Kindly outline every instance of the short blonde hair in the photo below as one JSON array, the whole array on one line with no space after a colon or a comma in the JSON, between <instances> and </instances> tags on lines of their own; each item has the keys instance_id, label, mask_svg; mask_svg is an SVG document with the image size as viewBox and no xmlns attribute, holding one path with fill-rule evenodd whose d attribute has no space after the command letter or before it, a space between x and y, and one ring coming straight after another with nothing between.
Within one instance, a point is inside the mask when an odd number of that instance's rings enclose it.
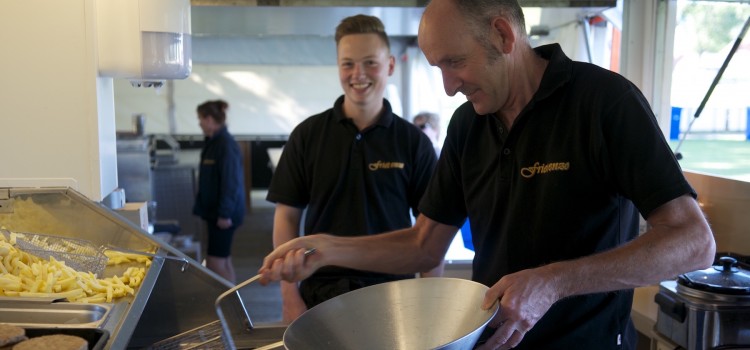
<instances>
[{"instance_id":1,"label":"short blonde hair","mask_svg":"<svg viewBox=\"0 0 750 350\"><path fill-rule=\"evenodd\" d=\"M360 14L344 18L336 28L335 35L335 41L337 46L343 36L355 34L377 34L384 42L390 52L390 43L383 24L379 18L372 16Z\"/></svg>"}]
</instances>

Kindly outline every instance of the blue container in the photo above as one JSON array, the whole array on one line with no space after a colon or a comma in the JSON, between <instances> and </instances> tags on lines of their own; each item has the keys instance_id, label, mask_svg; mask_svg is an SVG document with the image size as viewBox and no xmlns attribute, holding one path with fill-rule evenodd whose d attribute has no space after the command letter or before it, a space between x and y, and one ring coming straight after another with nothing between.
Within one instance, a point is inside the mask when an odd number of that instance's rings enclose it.
<instances>
[{"instance_id":1,"label":"blue container","mask_svg":"<svg viewBox=\"0 0 750 350\"><path fill-rule=\"evenodd\" d=\"M461 227L460 230L464 244L464 247L469 250L474 251L474 248L472 238L471 230L470 226L469 219L467 218L464 223Z\"/></svg>"},{"instance_id":2,"label":"blue container","mask_svg":"<svg viewBox=\"0 0 750 350\"><path fill-rule=\"evenodd\" d=\"M746 110L747 115L746 132L746 141L750 141L750 107L747 107Z\"/></svg>"},{"instance_id":3,"label":"blue container","mask_svg":"<svg viewBox=\"0 0 750 350\"><path fill-rule=\"evenodd\" d=\"M680 132L680 123L682 111L682 107L671 107L671 117L670 136L670 140L678 140Z\"/></svg>"}]
</instances>

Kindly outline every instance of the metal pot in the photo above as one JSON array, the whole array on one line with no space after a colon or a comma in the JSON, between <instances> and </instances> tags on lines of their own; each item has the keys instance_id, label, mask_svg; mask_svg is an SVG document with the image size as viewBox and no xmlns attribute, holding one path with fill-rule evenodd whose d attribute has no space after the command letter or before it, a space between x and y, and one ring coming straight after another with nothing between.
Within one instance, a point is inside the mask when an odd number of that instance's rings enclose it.
<instances>
[{"instance_id":1,"label":"metal pot","mask_svg":"<svg viewBox=\"0 0 750 350\"><path fill-rule=\"evenodd\" d=\"M682 348L692 350L736 348L750 348L750 280L748 276L750 261L747 257L719 253L713 268L695 271L680 276L677 281L666 281L661 283L659 291L655 296L655 300L659 307L656 328L657 332L674 342Z\"/></svg>"},{"instance_id":2,"label":"metal pot","mask_svg":"<svg viewBox=\"0 0 750 350\"><path fill-rule=\"evenodd\" d=\"M450 278L421 278L389 282L360 289L344 294L313 307L289 325L283 336L283 344L288 350L311 349L432 349L468 350L473 348L483 330L499 309L497 304L489 310L481 310L481 304L488 287L470 280Z\"/></svg>"},{"instance_id":3,"label":"metal pot","mask_svg":"<svg viewBox=\"0 0 750 350\"><path fill-rule=\"evenodd\" d=\"M750 276L747 271L743 268L735 257L726 255L719 258L718 263L710 268L686 273L679 277L680 284L695 289L706 292L736 295L750 295Z\"/></svg>"}]
</instances>

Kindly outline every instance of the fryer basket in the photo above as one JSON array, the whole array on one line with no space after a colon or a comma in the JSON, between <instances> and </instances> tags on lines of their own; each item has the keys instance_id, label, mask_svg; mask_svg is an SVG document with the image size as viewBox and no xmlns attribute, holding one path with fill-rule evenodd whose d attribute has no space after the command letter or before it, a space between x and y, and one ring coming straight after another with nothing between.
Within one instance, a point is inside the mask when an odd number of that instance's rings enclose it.
<instances>
[{"instance_id":1,"label":"fryer basket","mask_svg":"<svg viewBox=\"0 0 750 350\"><path fill-rule=\"evenodd\" d=\"M147 348L149 350L207 350L230 349L230 347L225 340L222 325L219 320L212 322L195 328L155 343Z\"/></svg>"},{"instance_id":2,"label":"fryer basket","mask_svg":"<svg viewBox=\"0 0 750 350\"><path fill-rule=\"evenodd\" d=\"M16 232L11 232L4 229L0 231L7 241L15 244L24 251L45 260L49 260L51 256L56 260L65 262L66 265L78 271L89 271L99 276L106 267L108 258L99 247L88 241L81 239L32 233Z\"/></svg>"}]
</instances>

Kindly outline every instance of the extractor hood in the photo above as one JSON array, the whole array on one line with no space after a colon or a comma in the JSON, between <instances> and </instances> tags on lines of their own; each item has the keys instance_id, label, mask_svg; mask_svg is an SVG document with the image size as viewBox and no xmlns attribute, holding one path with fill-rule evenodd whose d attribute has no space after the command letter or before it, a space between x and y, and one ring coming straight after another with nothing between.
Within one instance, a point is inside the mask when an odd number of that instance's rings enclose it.
<instances>
[{"instance_id":1,"label":"extractor hood","mask_svg":"<svg viewBox=\"0 0 750 350\"><path fill-rule=\"evenodd\" d=\"M277 36L332 37L336 27L344 17L359 14L372 15L381 18L390 36L416 36L423 8L419 7L295 7L209 6L192 6L192 32L194 37L216 37L251 36L261 37L270 36Z\"/></svg>"},{"instance_id":2,"label":"extractor hood","mask_svg":"<svg viewBox=\"0 0 750 350\"><path fill-rule=\"evenodd\" d=\"M308 7L312 6L335 7L362 6L373 7L424 7L428 2L428 0L191 0L192 6L202 6L206 5L211 6L303 6ZM611 7L615 6L616 0L521 0L521 5L525 7Z\"/></svg>"}]
</instances>

